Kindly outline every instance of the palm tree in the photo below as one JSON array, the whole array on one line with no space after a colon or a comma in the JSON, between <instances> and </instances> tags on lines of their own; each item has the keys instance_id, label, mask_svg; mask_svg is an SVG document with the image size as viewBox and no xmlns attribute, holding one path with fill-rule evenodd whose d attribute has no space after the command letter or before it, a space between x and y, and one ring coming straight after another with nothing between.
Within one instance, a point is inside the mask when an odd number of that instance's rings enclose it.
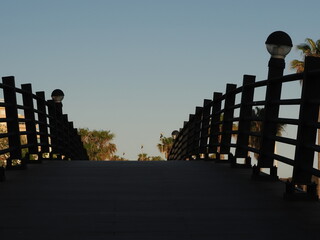
<instances>
[{"instance_id":1,"label":"palm tree","mask_svg":"<svg viewBox=\"0 0 320 240\"><path fill-rule=\"evenodd\" d=\"M90 161L91 160L99 161L104 160L110 160L117 150L117 149L116 145L111 141L114 139L115 135L109 131L100 130L100 131L95 130L91 131L88 129L79 129L79 133L81 137L83 143L88 153Z\"/></svg>"},{"instance_id":2,"label":"palm tree","mask_svg":"<svg viewBox=\"0 0 320 240\"><path fill-rule=\"evenodd\" d=\"M252 116L260 120L255 121L251 121L251 131L253 132L257 132L261 133L262 132L263 124L262 120L264 117L265 113L265 109L263 108L256 107L252 112ZM250 135L249 138L249 146L254 148L258 150L260 149L261 139L261 137L253 136ZM278 136L282 136L282 132L284 131L286 124L277 123L277 130L276 135ZM258 159L258 154L256 153L254 153L255 158Z\"/></svg>"},{"instance_id":3,"label":"palm tree","mask_svg":"<svg viewBox=\"0 0 320 240\"><path fill-rule=\"evenodd\" d=\"M306 43L304 43L297 45L297 49L302 51L302 55L305 57L307 56L320 57L320 39L316 41L316 42L309 38L307 38L306 41ZM294 69L296 69L297 73L300 73L304 71L304 61L294 60L292 61L291 62L291 67ZM317 192L320 197L320 178L318 178L318 182L317 183L318 187ZM318 152L318 168L320 171L320 152ZM320 142L320 129L318 129L318 145ZM319 111L318 122L320 121L320 113Z\"/></svg>"},{"instance_id":4,"label":"palm tree","mask_svg":"<svg viewBox=\"0 0 320 240\"><path fill-rule=\"evenodd\" d=\"M254 136L250 135L249 138L249 146L254 148L258 150L260 149L261 141L261 137ZM251 121L251 129L249 129L253 132L260 133L262 132L262 121L259 120L255 121ZM264 108L261 108L257 107L253 110L252 111L252 116L258 119L263 119L264 113ZM254 153L255 158L256 158L257 160L259 155L256 153Z\"/></svg>"},{"instance_id":5,"label":"palm tree","mask_svg":"<svg viewBox=\"0 0 320 240\"><path fill-rule=\"evenodd\" d=\"M161 135L160 140L161 143L157 144L157 146L160 152L163 153L164 153L166 159L167 159L171 149L173 145L173 144L174 141L172 137L163 137L163 135Z\"/></svg>"},{"instance_id":6,"label":"palm tree","mask_svg":"<svg viewBox=\"0 0 320 240\"><path fill-rule=\"evenodd\" d=\"M305 43L300 44L296 46L297 49L301 51L303 56L307 56L320 57L320 39L316 41L316 42L309 38L307 38ZM301 61L296 59L291 61L291 67L292 69L296 69L297 73L300 73L304 71L304 61Z\"/></svg>"}]
</instances>

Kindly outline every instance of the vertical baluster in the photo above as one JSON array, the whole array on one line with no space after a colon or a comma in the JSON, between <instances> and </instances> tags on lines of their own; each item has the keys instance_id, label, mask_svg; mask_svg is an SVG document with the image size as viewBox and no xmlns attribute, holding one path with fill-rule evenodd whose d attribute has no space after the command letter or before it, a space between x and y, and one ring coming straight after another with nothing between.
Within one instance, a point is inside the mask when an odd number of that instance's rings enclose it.
<instances>
[{"instance_id":1,"label":"vertical baluster","mask_svg":"<svg viewBox=\"0 0 320 240\"><path fill-rule=\"evenodd\" d=\"M7 160L7 169L14 168L13 164L15 160L21 160L21 167L26 168L26 162L22 159L21 148L20 134L19 125L18 114L16 94L15 84L15 80L13 76L2 77L2 82L6 85L3 89L4 99L5 103L5 107L7 122L7 130L10 134L8 137L9 146L10 150L10 156Z\"/></svg>"},{"instance_id":2,"label":"vertical baluster","mask_svg":"<svg viewBox=\"0 0 320 240\"><path fill-rule=\"evenodd\" d=\"M220 159L218 149L220 142L220 119L221 103L222 93L218 92L214 92L213 99L212 111L210 127L209 147L209 154L213 152L216 156L216 160Z\"/></svg>"},{"instance_id":3,"label":"vertical baluster","mask_svg":"<svg viewBox=\"0 0 320 240\"><path fill-rule=\"evenodd\" d=\"M251 85L255 83L255 76L245 75L244 74L243 82L243 86L241 98L241 105L239 115L238 133L237 140L237 145L235 155L236 158L245 158L245 166L250 167L251 167L251 160L249 156L248 155L248 151L247 147L249 144L249 134L251 127L251 122L248 118L252 115L252 107L251 103L253 102L254 94L254 87Z\"/></svg>"},{"instance_id":4,"label":"vertical baluster","mask_svg":"<svg viewBox=\"0 0 320 240\"><path fill-rule=\"evenodd\" d=\"M21 87L24 92L22 95L23 99L23 104L25 108L24 113L26 121L27 140L28 146L28 153L26 157L28 162L29 162L29 155L32 154L38 154L37 133L36 128L35 117L33 99L32 87L31 84L22 84Z\"/></svg>"},{"instance_id":5,"label":"vertical baluster","mask_svg":"<svg viewBox=\"0 0 320 240\"><path fill-rule=\"evenodd\" d=\"M50 152L49 147L49 138L48 129L47 114L46 105L45 94L42 90L41 92L36 92L37 100L38 119L39 137L40 143L40 147L41 151L38 158L42 159L44 154L48 154Z\"/></svg>"},{"instance_id":6,"label":"vertical baluster","mask_svg":"<svg viewBox=\"0 0 320 240\"><path fill-rule=\"evenodd\" d=\"M204 154L204 158L207 159L209 158L208 151L208 144L209 134L210 120L210 116L212 104L212 100L206 99L204 101L203 107L202 122L201 131L200 148L199 150L201 154Z\"/></svg>"},{"instance_id":7,"label":"vertical baluster","mask_svg":"<svg viewBox=\"0 0 320 240\"><path fill-rule=\"evenodd\" d=\"M299 117L299 123L297 137L297 144L295 154L295 163L293 173L293 177L292 181L296 184L310 184L312 175L311 171L313 167L314 157L314 150L310 146L314 145L316 141L317 129L316 125L318 121L319 112L319 108L320 94L319 96L320 84L319 77L313 76L307 73L316 69L320 69L320 58L312 57L306 57L305 62L305 72L303 80L301 101Z\"/></svg>"},{"instance_id":8,"label":"vertical baluster","mask_svg":"<svg viewBox=\"0 0 320 240\"><path fill-rule=\"evenodd\" d=\"M235 93L233 92L236 88L236 84L227 84L224 111L223 117L222 132L221 139L220 154L229 154L230 152L230 147L232 135L231 131L232 131L233 127L233 123L232 119L234 116L234 108L233 108L235 104Z\"/></svg>"}]
</instances>

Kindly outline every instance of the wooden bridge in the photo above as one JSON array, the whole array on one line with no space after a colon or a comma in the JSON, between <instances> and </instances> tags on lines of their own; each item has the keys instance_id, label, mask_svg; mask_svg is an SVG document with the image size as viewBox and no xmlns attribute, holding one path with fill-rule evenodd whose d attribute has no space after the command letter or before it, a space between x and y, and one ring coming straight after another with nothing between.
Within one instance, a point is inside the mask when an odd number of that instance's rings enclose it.
<instances>
[{"instance_id":1,"label":"wooden bridge","mask_svg":"<svg viewBox=\"0 0 320 240\"><path fill-rule=\"evenodd\" d=\"M4 101L0 102L0 108L5 110L5 115L0 117L0 162L6 166L0 168L0 240L73 239L82 240L115 239L163 240L180 239L187 240L226 239L319 239L320 219L320 207L314 179L318 180L320 172L315 165L315 157L320 151L320 146L316 139L320 126L318 118L320 102L320 58L307 57L305 61L305 73L283 76L284 58L292 45L290 37L283 56L272 56L269 63L269 75L267 80L256 82L254 76L245 75L241 87L228 83L225 94L215 92L212 100L205 99L203 107L197 107L195 114L191 114L176 136L168 161L150 162L99 162L85 161L88 157L77 130L62 111L63 92L59 90L52 92L52 100L46 100L43 92L32 93L31 84L23 84L20 89L15 86L14 77L3 77L1 87ZM303 80L300 97L295 99L285 99L281 97L282 86L286 83ZM292 181L284 183L278 179L275 159L293 168ZM276 132L277 124L293 125L298 131L295 138L277 136ZM279 117L279 109L290 105L299 108L299 115L297 119ZM274 150L276 142L289 145L294 148L294 157L276 154ZM258 106L265 108L265 116L260 118L252 116L252 108ZM259 88L265 89L265 100L254 101L254 91ZM252 131L251 122L262 122L262 131ZM281 44L274 44L271 33L266 43L271 45L271 49L281 48ZM258 148L249 143L250 136L261 140L261 144ZM249 154L258 154L257 165L252 168ZM269 168L271 173L267 176L259 170ZM280 32L281 40L288 39L286 33ZM233 135L237 135L236 142L231 141ZM306 191L301 191L300 186L306 187ZM19 111L23 111L24 116L18 115ZM232 128L237 122L237 129Z\"/></svg>"},{"instance_id":2,"label":"wooden bridge","mask_svg":"<svg viewBox=\"0 0 320 240\"><path fill-rule=\"evenodd\" d=\"M0 235L2 240L40 240L73 239L82 240L114 239L165 240L258 239L318 239L320 226L320 203L312 201L284 201L283 196L285 184L281 182L252 181L250 169L231 169L228 165L202 161L138 162L100 162L78 161L46 161L39 165L30 165L26 171L7 171L7 181L0 184Z\"/></svg>"}]
</instances>

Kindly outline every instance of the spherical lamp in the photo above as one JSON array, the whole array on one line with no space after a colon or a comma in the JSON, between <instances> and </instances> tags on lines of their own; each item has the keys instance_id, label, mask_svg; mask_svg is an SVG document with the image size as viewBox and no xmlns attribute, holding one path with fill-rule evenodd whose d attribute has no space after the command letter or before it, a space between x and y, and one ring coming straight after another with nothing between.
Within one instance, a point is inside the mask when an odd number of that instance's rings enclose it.
<instances>
[{"instance_id":1,"label":"spherical lamp","mask_svg":"<svg viewBox=\"0 0 320 240\"><path fill-rule=\"evenodd\" d=\"M52 92L51 96L52 100L56 103L61 103L64 98L64 94L62 90L58 89L56 89Z\"/></svg>"},{"instance_id":2,"label":"spherical lamp","mask_svg":"<svg viewBox=\"0 0 320 240\"><path fill-rule=\"evenodd\" d=\"M275 31L269 35L265 43L267 48L267 51L270 53L271 57L276 58L284 59L285 57L290 51L293 45L292 46L292 41L289 35L286 33L282 31Z\"/></svg>"},{"instance_id":3,"label":"spherical lamp","mask_svg":"<svg viewBox=\"0 0 320 240\"><path fill-rule=\"evenodd\" d=\"M175 130L171 133L171 135L174 140L178 137L179 133L179 131Z\"/></svg>"}]
</instances>

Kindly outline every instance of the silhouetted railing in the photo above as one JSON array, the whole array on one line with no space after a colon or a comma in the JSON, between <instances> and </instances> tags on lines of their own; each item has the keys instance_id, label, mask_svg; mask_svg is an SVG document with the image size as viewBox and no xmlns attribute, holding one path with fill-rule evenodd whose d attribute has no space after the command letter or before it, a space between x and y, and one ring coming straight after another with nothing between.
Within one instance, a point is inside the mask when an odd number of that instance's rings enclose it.
<instances>
[{"instance_id":1,"label":"silhouetted railing","mask_svg":"<svg viewBox=\"0 0 320 240\"><path fill-rule=\"evenodd\" d=\"M202 159L228 162L236 167L242 166L251 167L250 153L258 154L257 165L253 169L253 178L263 177L260 168L270 168L269 178L277 179L277 169L274 165L275 160L291 165L293 169L292 181L286 190L291 191L293 186L300 185L307 185L314 188L312 181L312 176L320 177L320 171L314 167L314 159L320 148L316 141L317 131L320 127L318 120L320 100L320 58L307 57L305 61L305 72L262 81L255 83L255 76L244 75L243 86L237 88L235 84L227 84L225 94L215 92L212 100L205 99L202 107L197 107L195 113L189 116L189 121L185 122L174 143L168 158L170 160L191 160ZM281 99L281 90L283 83L302 80L300 99ZM278 124L285 124L297 127L297 136L293 139L277 135ZM295 119L279 117L279 107L285 108L291 104L299 108L299 117ZM295 151L294 158L274 153L276 142L294 146ZM254 94L258 88L266 88L264 100L254 102ZM253 111L256 106L263 108L265 113L263 117L254 116ZM261 122L263 127L261 131L254 131L251 124L255 122ZM252 142L253 137L260 142L260 147L254 147ZM241 99L236 105L235 99ZM234 117L236 110L239 116ZM243 159L242 165L237 162ZM233 143L232 139L236 139Z\"/></svg>"},{"instance_id":2,"label":"silhouetted railing","mask_svg":"<svg viewBox=\"0 0 320 240\"><path fill-rule=\"evenodd\" d=\"M14 77L3 77L0 86L3 92L3 100L0 104L1 111L0 122L0 155L2 164L6 165L6 169L18 167L24 168L27 163L36 163L40 162L44 159L68 159L87 160L88 156L84 148L77 130L69 120L67 115L62 113L62 104L54 102L53 100L45 100L45 92L39 92L33 93L31 84L22 84L20 89L16 87ZM21 103L16 100L21 99Z\"/></svg>"}]
</instances>

